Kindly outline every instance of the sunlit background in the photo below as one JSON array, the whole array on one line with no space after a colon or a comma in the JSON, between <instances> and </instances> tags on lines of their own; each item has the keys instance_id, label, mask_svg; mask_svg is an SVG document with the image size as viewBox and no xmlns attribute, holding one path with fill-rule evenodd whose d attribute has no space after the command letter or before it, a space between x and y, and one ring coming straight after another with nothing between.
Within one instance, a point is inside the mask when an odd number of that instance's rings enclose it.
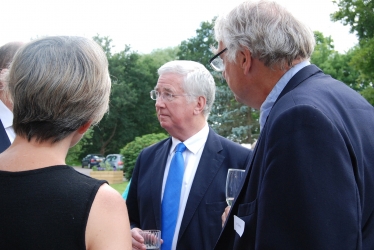
<instances>
[{"instance_id":1,"label":"sunlit background","mask_svg":"<svg viewBox=\"0 0 374 250\"><path fill-rule=\"evenodd\" d=\"M108 0L104 1L90 0L36 0L32 1L22 0L14 0L1 2L1 15L2 25L0 39L0 46L10 41L18 40L25 41L47 35L78 35L88 37L92 37L98 34L102 36L108 36L112 39L115 46L115 50L119 51L124 49L125 44L130 45L132 49L141 53L149 53L154 49L170 47L179 45L181 41L185 40L195 35L195 30L199 28L201 21L211 21L214 16L230 9L243 0L183 0ZM329 0L277 0L311 27L313 31L319 30L326 36L331 36L334 41L335 49L342 53L354 46L357 40L353 34L349 34L349 29L338 22L334 23L330 21L330 15L338 8Z\"/></svg>"}]
</instances>

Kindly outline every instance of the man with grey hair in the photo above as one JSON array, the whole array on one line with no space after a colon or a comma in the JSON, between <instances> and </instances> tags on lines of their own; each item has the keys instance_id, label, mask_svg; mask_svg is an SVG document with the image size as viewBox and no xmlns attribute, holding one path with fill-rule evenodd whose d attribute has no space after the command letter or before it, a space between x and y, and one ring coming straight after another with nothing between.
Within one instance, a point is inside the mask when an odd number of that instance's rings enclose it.
<instances>
[{"instance_id":1,"label":"man with grey hair","mask_svg":"<svg viewBox=\"0 0 374 250\"><path fill-rule=\"evenodd\" d=\"M218 53L211 60L212 67L222 73L237 100L249 106L260 110L261 133L255 147L252 160L246 169L246 175L242 188L232 206L227 208L222 216L225 225L214 249L374 249L374 138L372 134L374 127L374 109L365 99L344 84L326 75L317 67L308 61L313 51L315 43L312 31L303 24L284 8L273 1L262 0L243 2L232 10L228 14L217 19L214 30L218 46Z\"/></svg>"},{"instance_id":2,"label":"man with grey hair","mask_svg":"<svg viewBox=\"0 0 374 250\"><path fill-rule=\"evenodd\" d=\"M221 231L221 213L226 206L225 195L225 184L228 168L244 168L250 157L250 151L242 146L218 135L208 126L207 119L215 98L215 85L213 77L207 69L199 63L191 61L170 61L158 69L159 78L156 87L150 93L151 99L156 101L155 106L160 125L172 136L145 149L140 153L135 166L127 199L128 210L132 229L133 249L146 249L140 234L141 229L161 229L164 250L177 249L212 249ZM177 154L179 146L183 147L182 152L181 173L174 170L179 166L173 165L174 158ZM171 202L169 196L172 191L172 198ZM175 183L179 178L180 182Z\"/></svg>"}]
</instances>

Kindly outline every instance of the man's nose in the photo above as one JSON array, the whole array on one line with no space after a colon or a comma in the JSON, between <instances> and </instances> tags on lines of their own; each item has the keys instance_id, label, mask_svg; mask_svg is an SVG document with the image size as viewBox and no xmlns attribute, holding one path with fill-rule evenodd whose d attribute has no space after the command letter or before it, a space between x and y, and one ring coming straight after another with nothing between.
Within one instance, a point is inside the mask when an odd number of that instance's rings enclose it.
<instances>
[{"instance_id":1,"label":"man's nose","mask_svg":"<svg viewBox=\"0 0 374 250\"><path fill-rule=\"evenodd\" d=\"M163 106L164 105L164 101L162 97L163 96L158 96L155 101L155 105L156 107Z\"/></svg>"}]
</instances>

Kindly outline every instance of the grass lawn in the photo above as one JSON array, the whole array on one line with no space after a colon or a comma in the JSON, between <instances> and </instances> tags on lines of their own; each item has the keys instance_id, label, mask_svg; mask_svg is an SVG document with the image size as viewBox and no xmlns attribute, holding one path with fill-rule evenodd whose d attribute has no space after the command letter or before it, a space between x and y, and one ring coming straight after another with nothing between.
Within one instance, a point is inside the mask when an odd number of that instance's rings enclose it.
<instances>
[{"instance_id":1,"label":"grass lawn","mask_svg":"<svg viewBox=\"0 0 374 250\"><path fill-rule=\"evenodd\" d=\"M116 190L122 195L122 194L126 188L128 184L128 181L124 181L123 183L115 184L111 184L110 186Z\"/></svg>"}]
</instances>

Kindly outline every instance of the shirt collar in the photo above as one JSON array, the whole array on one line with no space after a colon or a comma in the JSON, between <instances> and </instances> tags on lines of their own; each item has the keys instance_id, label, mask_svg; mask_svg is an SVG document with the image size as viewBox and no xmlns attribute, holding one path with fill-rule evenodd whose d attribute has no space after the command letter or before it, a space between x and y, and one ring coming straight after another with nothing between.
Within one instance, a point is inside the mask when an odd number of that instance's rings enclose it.
<instances>
[{"instance_id":1,"label":"shirt collar","mask_svg":"<svg viewBox=\"0 0 374 250\"><path fill-rule=\"evenodd\" d=\"M260 131L261 131L265 124L267 118L275 102L284 88L293 76L299 71L303 68L311 64L310 63L309 61L303 61L295 65L284 74L279 80L273 88L263 103L260 108L260 116L259 120L260 126Z\"/></svg>"},{"instance_id":2,"label":"shirt collar","mask_svg":"<svg viewBox=\"0 0 374 250\"><path fill-rule=\"evenodd\" d=\"M13 113L8 109L4 103L0 100L0 118L3 124L4 128L12 127L13 119Z\"/></svg>"},{"instance_id":3,"label":"shirt collar","mask_svg":"<svg viewBox=\"0 0 374 250\"><path fill-rule=\"evenodd\" d=\"M197 133L185 141L183 142L186 147L191 153L195 154L204 146L208 136L209 132L209 127L207 123L206 123L204 127ZM170 152L170 155L174 152L176 147L181 141L173 137L172 138L172 144L169 154Z\"/></svg>"}]
</instances>

